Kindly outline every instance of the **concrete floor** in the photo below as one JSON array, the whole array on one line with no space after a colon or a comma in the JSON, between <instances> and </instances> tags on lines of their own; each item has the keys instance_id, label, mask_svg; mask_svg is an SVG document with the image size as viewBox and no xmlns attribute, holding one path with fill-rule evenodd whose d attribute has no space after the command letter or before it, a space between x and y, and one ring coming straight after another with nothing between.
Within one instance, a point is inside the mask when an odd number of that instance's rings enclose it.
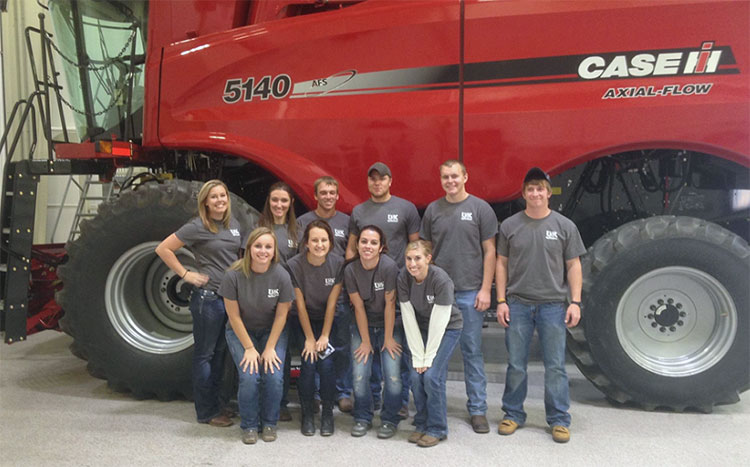
<instances>
[{"instance_id":1,"label":"concrete floor","mask_svg":"<svg viewBox=\"0 0 750 467\"><path fill-rule=\"evenodd\" d=\"M488 387L492 433L484 435L474 434L466 420L463 382L448 382L450 439L433 448L423 450L405 442L412 427L403 421L394 440L378 440L374 432L358 440L349 435L352 417L336 412L336 434L328 438L302 436L299 432L299 412L293 412L294 422L280 424L278 441L248 446L241 444L239 427L215 428L195 423L192 403L185 401L161 402L152 400L138 401L109 389L104 381L88 376L84 362L69 354L70 337L50 330L30 337L26 343L0 346L0 465L66 465L89 466L116 465L322 465L326 466L393 465L424 465L479 466L506 463L609 466L626 465L748 465L750 461L750 395L745 394L741 403L716 408L712 414L652 412L610 406L603 397L572 365L568 368L571 381L572 441L565 445L554 444L545 429L543 409L543 370L540 363L531 364L527 425L511 437L501 437L494 432L500 417L501 383L490 383Z\"/></svg>"}]
</instances>

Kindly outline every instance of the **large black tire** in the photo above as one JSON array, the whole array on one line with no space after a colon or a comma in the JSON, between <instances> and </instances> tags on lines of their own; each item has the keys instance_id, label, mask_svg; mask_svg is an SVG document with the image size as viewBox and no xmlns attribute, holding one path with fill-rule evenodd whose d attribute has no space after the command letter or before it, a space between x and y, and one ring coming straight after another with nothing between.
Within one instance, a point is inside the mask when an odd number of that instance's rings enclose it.
<instances>
[{"instance_id":1,"label":"large black tire","mask_svg":"<svg viewBox=\"0 0 750 467\"><path fill-rule=\"evenodd\" d=\"M97 217L82 225L80 237L66 246L69 259L58 271L65 285L55 298L65 311L64 319L66 332L73 336L76 355L88 358L88 370L94 376L106 379L112 388L119 391L131 391L136 398L156 397L163 400L191 396L192 323L188 305L190 286L174 274L153 251L157 244L197 214L196 199L202 183L176 180L162 184L148 183L135 190L122 193L116 200L100 205ZM235 195L231 195L233 214L245 229L255 225L258 217L257 211ZM184 248L177 252L183 264L189 267L194 264L192 255Z\"/></svg>"},{"instance_id":2,"label":"large black tire","mask_svg":"<svg viewBox=\"0 0 750 467\"><path fill-rule=\"evenodd\" d=\"M739 393L750 387L750 319L750 249L744 239L712 223L688 217L660 216L628 223L602 237L589 250L583 261L584 283L583 325L569 332L568 347L579 369L613 402L633 403L647 409L665 408L680 411L690 408L710 413L714 405L739 401Z\"/></svg>"}]
</instances>

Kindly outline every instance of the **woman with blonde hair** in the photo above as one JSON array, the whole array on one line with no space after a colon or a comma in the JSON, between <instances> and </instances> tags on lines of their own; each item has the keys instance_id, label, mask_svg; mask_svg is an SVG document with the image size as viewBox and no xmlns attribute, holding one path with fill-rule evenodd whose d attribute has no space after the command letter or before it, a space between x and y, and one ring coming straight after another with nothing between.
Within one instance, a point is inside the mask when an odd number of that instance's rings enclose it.
<instances>
[{"instance_id":1,"label":"woman with blonde hair","mask_svg":"<svg viewBox=\"0 0 750 467\"><path fill-rule=\"evenodd\" d=\"M460 336L463 322L461 313L455 301L453 282L444 270L431 263L432 255L432 244L424 240L418 240L407 244L405 255L406 270L401 271L398 281L398 293L404 329L411 354L411 386L417 411L414 418L415 430L407 440L421 447L435 446L447 437L447 418L446 385L448 364Z\"/></svg>"},{"instance_id":2,"label":"woman with blonde hair","mask_svg":"<svg viewBox=\"0 0 750 467\"><path fill-rule=\"evenodd\" d=\"M223 302L217 292L227 268L238 258L243 242L240 223L231 215L231 203L227 186L219 180L208 180L202 187L197 196L198 217L192 219L158 245L155 252L179 278L195 287L191 294L189 308L192 316L194 341L193 354L193 394L198 422L220 427L231 426L233 423L227 414L223 413L219 397L226 346L224 335L226 316ZM190 270L181 263L175 252L186 245L194 255L198 271Z\"/></svg>"},{"instance_id":3,"label":"woman with blonde hair","mask_svg":"<svg viewBox=\"0 0 750 467\"><path fill-rule=\"evenodd\" d=\"M230 326L226 330L226 340L239 374L238 400L241 420L242 440L245 444L255 444L260 429L262 441L271 442L277 438L276 428L283 385L283 365L287 345L286 320L293 297L293 289L289 274L278 262L276 238L272 230L266 227L257 227L249 236L244 257L233 264L223 279L219 292L223 296Z\"/></svg>"}]
</instances>

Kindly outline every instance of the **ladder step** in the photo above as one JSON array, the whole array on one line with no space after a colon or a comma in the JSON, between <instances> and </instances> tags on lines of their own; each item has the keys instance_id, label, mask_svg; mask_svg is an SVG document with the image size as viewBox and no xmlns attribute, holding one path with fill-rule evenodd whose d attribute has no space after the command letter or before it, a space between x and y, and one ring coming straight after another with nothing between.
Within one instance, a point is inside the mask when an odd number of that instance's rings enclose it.
<instances>
[{"instance_id":1,"label":"ladder step","mask_svg":"<svg viewBox=\"0 0 750 467\"><path fill-rule=\"evenodd\" d=\"M7 228L2 228L2 234L5 235L9 235L10 233L10 228L6 227Z\"/></svg>"},{"instance_id":2,"label":"ladder step","mask_svg":"<svg viewBox=\"0 0 750 467\"><path fill-rule=\"evenodd\" d=\"M105 197L91 197L87 196L83 198L83 199L87 201L104 201L110 198Z\"/></svg>"},{"instance_id":3,"label":"ladder step","mask_svg":"<svg viewBox=\"0 0 750 467\"><path fill-rule=\"evenodd\" d=\"M7 272L7 264L0 264L0 272Z\"/></svg>"},{"instance_id":4,"label":"ladder step","mask_svg":"<svg viewBox=\"0 0 750 467\"><path fill-rule=\"evenodd\" d=\"M88 218L96 217L98 215L94 213L81 213L76 215L79 217L83 217Z\"/></svg>"}]
</instances>

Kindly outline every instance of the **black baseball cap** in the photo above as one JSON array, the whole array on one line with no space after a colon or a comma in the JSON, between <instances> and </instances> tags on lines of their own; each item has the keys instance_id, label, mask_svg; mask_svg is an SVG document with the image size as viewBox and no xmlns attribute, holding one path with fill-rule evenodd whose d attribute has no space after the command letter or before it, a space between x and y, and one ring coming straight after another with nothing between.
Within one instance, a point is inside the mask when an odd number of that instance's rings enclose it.
<instances>
[{"instance_id":1,"label":"black baseball cap","mask_svg":"<svg viewBox=\"0 0 750 467\"><path fill-rule=\"evenodd\" d=\"M523 182L526 183L533 180L545 180L550 183L552 182L548 174L541 169L537 167L532 167L526 174Z\"/></svg>"},{"instance_id":2,"label":"black baseball cap","mask_svg":"<svg viewBox=\"0 0 750 467\"><path fill-rule=\"evenodd\" d=\"M367 172L368 176L372 171L376 171L382 176L386 176L386 175L392 178L392 175L390 170L388 166L385 164L381 162L377 162L370 166L370 167Z\"/></svg>"}]
</instances>

